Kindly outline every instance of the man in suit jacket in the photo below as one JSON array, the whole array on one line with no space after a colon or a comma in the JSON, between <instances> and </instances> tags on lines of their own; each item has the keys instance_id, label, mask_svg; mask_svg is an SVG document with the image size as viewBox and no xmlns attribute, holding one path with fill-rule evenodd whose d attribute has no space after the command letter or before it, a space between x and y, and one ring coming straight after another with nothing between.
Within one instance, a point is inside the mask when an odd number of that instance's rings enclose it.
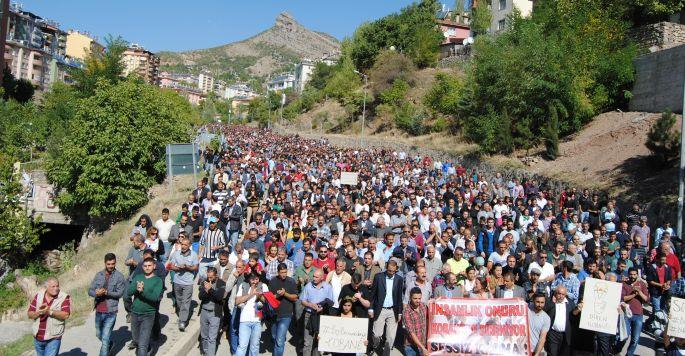
<instances>
[{"instance_id":1,"label":"man in suit jacket","mask_svg":"<svg viewBox=\"0 0 685 356\"><path fill-rule=\"evenodd\" d=\"M567 297L567 288L560 284L554 291L553 295L545 306L545 312L549 315L551 322L551 326L547 336L546 348L550 356L568 355L570 350L572 330L571 323L571 315L576 316L580 313L583 303L581 302L577 307L572 300Z\"/></svg>"},{"instance_id":2,"label":"man in suit jacket","mask_svg":"<svg viewBox=\"0 0 685 356\"><path fill-rule=\"evenodd\" d=\"M527 296L525 290L521 287L515 284L515 278L512 272L508 272L503 276L504 280L504 285L498 286L495 292L495 298L520 298L525 300Z\"/></svg>"},{"instance_id":3,"label":"man in suit jacket","mask_svg":"<svg viewBox=\"0 0 685 356\"><path fill-rule=\"evenodd\" d=\"M394 344L398 324L401 322L403 306L402 304L404 285L404 279L397 274L398 266L396 261L390 260L386 266L386 271L375 275L372 286L372 304L373 332L373 350L376 350L379 355L389 356ZM386 331L385 336L385 343L380 353L378 351L384 330Z\"/></svg>"},{"instance_id":4,"label":"man in suit jacket","mask_svg":"<svg viewBox=\"0 0 685 356\"><path fill-rule=\"evenodd\" d=\"M227 200L227 204L223 215L227 221L226 225L227 229L226 234L232 247L238 242L239 235L242 225L243 209L240 204L237 203L235 196L229 196Z\"/></svg>"}]
</instances>

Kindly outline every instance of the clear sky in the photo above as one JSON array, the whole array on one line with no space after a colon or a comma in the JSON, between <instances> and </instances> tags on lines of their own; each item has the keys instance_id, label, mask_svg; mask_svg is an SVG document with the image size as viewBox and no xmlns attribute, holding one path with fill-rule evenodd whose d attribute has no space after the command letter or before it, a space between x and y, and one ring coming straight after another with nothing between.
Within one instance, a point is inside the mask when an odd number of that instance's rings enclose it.
<instances>
[{"instance_id":1,"label":"clear sky","mask_svg":"<svg viewBox=\"0 0 685 356\"><path fill-rule=\"evenodd\" d=\"M57 21L64 30L73 29L90 32L102 39L107 34L121 35L126 41L139 44L153 51L170 50L177 51L213 47L247 38L271 27L280 12L286 11L308 29L329 33L339 39L351 35L356 27L364 22L374 20L410 4L412 0L261 0L197 0L191 1L167 0L21 0L22 8L39 16Z\"/></svg>"}]
</instances>

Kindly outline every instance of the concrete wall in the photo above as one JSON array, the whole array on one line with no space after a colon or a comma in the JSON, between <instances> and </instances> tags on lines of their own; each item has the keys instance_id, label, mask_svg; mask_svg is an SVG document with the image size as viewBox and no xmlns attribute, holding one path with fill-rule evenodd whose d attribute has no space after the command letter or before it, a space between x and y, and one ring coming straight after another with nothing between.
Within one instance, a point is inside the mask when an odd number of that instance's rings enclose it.
<instances>
[{"instance_id":1,"label":"concrete wall","mask_svg":"<svg viewBox=\"0 0 685 356\"><path fill-rule=\"evenodd\" d=\"M678 113L682 113L683 95L683 83L685 79L685 45L678 46L637 57L634 61L634 65L636 72L636 81L632 92L633 96L630 102L630 111L662 112L668 109Z\"/></svg>"}]
</instances>

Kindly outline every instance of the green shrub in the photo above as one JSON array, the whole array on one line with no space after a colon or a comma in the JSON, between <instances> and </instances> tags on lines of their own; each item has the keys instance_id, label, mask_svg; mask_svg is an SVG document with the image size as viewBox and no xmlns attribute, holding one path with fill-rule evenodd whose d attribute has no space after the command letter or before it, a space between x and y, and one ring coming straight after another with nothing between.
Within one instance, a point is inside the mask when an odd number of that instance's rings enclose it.
<instances>
[{"instance_id":1,"label":"green shrub","mask_svg":"<svg viewBox=\"0 0 685 356\"><path fill-rule=\"evenodd\" d=\"M647 140L645 144L652 154L657 157L662 165L666 166L670 164L673 160L679 156L680 150L680 133L675 129L676 117L672 112L668 111L663 113L659 119L654 122L649 131Z\"/></svg>"},{"instance_id":2,"label":"green shrub","mask_svg":"<svg viewBox=\"0 0 685 356\"><path fill-rule=\"evenodd\" d=\"M387 104L393 106L400 106L405 99L405 97L409 89L409 84L401 79L396 79L393 83L391 87L381 92L380 97L382 103Z\"/></svg>"},{"instance_id":3,"label":"green shrub","mask_svg":"<svg viewBox=\"0 0 685 356\"><path fill-rule=\"evenodd\" d=\"M442 117L440 117L436 119L436 120L433 124L431 130L434 132L442 132L446 130L447 130L448 126L447 120L446 120Z\"/></svg>"},{"instance_id":4,"label":"green shrub","mask_svg":"<svg viewBox=\"0 0 685 356\"><path fill-rule=\"evenodd\" d=\"M394 117L394 121L397 127L410 135L415 136L421 135L425 132L425 128L423 122L424 113L420 110L410 103L406 102L399 107L395 109Z\"/></svg>"}]
</instances>

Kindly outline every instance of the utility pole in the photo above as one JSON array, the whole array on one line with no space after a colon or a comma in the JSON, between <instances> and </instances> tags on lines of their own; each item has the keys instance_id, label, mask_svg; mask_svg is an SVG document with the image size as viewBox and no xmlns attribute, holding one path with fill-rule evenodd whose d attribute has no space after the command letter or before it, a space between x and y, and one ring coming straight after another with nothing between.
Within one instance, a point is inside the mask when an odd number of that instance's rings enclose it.
<instances>
[{"instance_id":1,"label":"utility pole","mask_svg":"<svg viewBox=\"0 0 685 356\"><path fill-rule=\"evenodd\" d=\"M680 161L678 173L679 189L677 204L677 218L676 235L682 239L683 235L682 231L683 227L683 201L685 193L685 184L684 180L685 170L685 118L685 94L685 77L683 80L683 98L681 114L682 114L681 123L681 128Z\"/></svg>"},{"instance_id":2,"label":"utility pole","mask_svg":"<svg viewBox=\"0 0 685 356\"><path fill-rule=\"evenodd\" d=\"M7 34L7 24L9 17L9 6L10 0L0 0L1 5L0 10L0 84L4 83L3 82L3 77L5 66L5 61L4 56L5 46Z\"/></svg>"},{"instance_id":3,"label":"utility pole","mask_svg":"<svg viewBox=\"0 0 685 356\"><path fill-rule=\"evenodd\" d=\"M360 144L361 148L364 148L364 138L365 118L366 104L367 96L367 92L368 76L367 75L356 70L354 72L360 75L364 78L364 92L363 109L362 120L361 131Z\"/></svg>"}]
</instances>

